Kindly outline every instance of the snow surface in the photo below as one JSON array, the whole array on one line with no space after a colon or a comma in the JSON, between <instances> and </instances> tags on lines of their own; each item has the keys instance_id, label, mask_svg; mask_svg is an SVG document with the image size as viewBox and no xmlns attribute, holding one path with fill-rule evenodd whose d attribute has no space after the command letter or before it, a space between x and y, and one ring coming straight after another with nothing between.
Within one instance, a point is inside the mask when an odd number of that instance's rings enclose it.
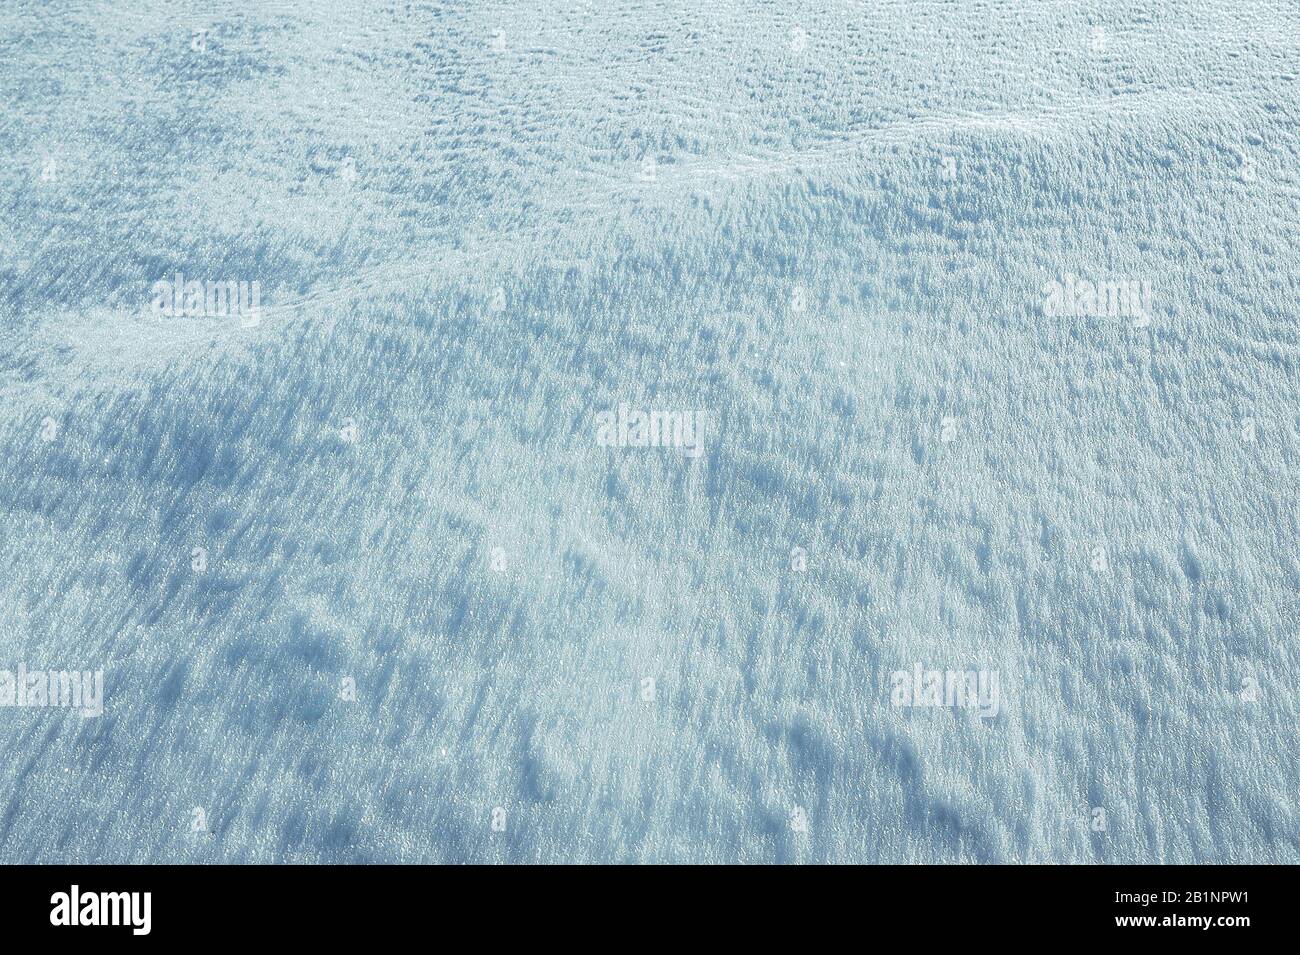
<instances>
[{"instance_id":1,"label":"snow surface","mask_svg":"<svg viewBox=\"0 0 1300 955\"><path fill-rule=\"evenodd\" d=\"M0 707L0 861L1300 862L1297 714L1300 539L1300 10L1293 0L844 0L821 2L213 2L4 0L0 24L0 668L104 669L105 715ZM180 270L187 278L261 282L262 323L150 314L150 285ZM594 416L619 405L699 411L707 420L704 454L598 444ZM999 714L891 705L891 674L914 665L1000 674ZM1151 283L1149 325L1116 316L1046 315L1044 286L1065 276Z\"/></svg>"}]
</instances>

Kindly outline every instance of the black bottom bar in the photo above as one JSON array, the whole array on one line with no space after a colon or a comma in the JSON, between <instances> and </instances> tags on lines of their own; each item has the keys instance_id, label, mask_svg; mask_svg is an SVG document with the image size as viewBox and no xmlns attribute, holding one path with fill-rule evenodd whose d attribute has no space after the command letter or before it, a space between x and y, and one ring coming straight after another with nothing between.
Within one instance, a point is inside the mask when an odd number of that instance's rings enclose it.
<instances>
[{"instance_id":1,"label":"black bottom bar","mask_svg":"<svg viewBox=\"0 0 1300 955\"><path fill-rule=\"evenodd\" d=\"M905 934L918 944L961 942L971 945L1038 940L1234 945L1279 939L1295 923L1292 911L1283 912L1294 870L1258 867L867 867L771 872L753 868L609 870L572 867L539 872L527 868L347 867L49 866L0 869L0 912L8 942L151 943L287 942L335 946L400 938L431 929L482 932L484 942L514 930L531 932L536 942L594 935L610 940L610 926L625 925L624 941L682 938L691 923L743 935L767 933L775 925L822 932L835 928L864 940Z\"/></svg>"}]
</instances>

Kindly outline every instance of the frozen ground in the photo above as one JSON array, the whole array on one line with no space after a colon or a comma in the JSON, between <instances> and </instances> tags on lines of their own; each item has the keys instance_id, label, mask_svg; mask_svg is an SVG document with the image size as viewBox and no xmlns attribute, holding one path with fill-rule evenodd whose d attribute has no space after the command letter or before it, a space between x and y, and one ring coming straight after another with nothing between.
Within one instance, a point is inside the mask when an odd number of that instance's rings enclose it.
<instances>
[{"instance_id":1,"label":"frozen ground","mask_svg":"<svg viewBox=\"0 0 1300 955\"><path fill-rule=\"evenodd\" d=\"M212 2L5 0L0 14L0 668L104 669L105 713L0 707L0 861L1300 862L1297 632L1300 627L1300 11L1293 0L744 2ZM619 405L698 410L706 419L704 454L598 445L593 416ZM262 323L150 314L150 285L180 270L187 278L261 282ZM892 706L891 674L914 665L998 674L1000 711ZM1065 276L1150 283L1147 317L1046 313L1044 286Z\"/></svg>"}]
</instances>

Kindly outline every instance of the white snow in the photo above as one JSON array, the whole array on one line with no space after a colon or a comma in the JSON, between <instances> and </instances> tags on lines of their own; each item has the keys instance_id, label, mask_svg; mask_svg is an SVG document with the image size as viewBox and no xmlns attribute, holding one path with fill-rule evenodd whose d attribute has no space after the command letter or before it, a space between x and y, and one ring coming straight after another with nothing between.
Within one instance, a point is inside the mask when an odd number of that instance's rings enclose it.
<instances>
[{"instance_id":1,"label":"white snow","mask_svg":"<svg viewBox=\"0 0 1300 955\"><path fill-rule=\"evenodd\" d=\"M1300 862L1297 629L1300 625L1300 309L1300 12L1291 0L950 0L717 4L569 0L204 3L6 0L0 17L0 669L105 671L103 717L48 707L0 707L0 861L1285 862ZM178 271L199 280L261 282L263 321L150 316L150 286ZM594 416L621 405L701 414L706 453L598 443ZM923 668L998 674L998 716L954 706L891 706L891 673ZM1045 286L1064 277L1150 284L1150 324L1085 309L1047 315Z\"/></svg>"}]
</instances>

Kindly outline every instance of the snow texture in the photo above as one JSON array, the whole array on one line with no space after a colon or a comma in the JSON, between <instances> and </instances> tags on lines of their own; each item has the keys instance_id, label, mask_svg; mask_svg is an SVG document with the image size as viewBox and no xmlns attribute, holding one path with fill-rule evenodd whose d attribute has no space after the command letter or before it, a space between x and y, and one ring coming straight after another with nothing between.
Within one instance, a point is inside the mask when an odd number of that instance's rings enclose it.
<instances>
[{"instance_id":1,"label":"snow texture","mask_svg":"<svg viewBox=\"0 0 1300 955\"><path fill-rule=\"evenodd\" d=\"M104 715L53 707L0 706L0 862L1300 862L1297 629L1300 625L1300 10L1293 0L848 0L752 2L4 0L0 14L0 669L104 670ZM153 311L153 285L174 277L260 284L261 322ZM895 676L915 666L998 675L997 715L958 706L895 706ZM620 407L699 413L703 453L597 440L596 415ZM1123 283L1117 309L1051 299L1050 282Z\"/></svg>"}]
</instances>

